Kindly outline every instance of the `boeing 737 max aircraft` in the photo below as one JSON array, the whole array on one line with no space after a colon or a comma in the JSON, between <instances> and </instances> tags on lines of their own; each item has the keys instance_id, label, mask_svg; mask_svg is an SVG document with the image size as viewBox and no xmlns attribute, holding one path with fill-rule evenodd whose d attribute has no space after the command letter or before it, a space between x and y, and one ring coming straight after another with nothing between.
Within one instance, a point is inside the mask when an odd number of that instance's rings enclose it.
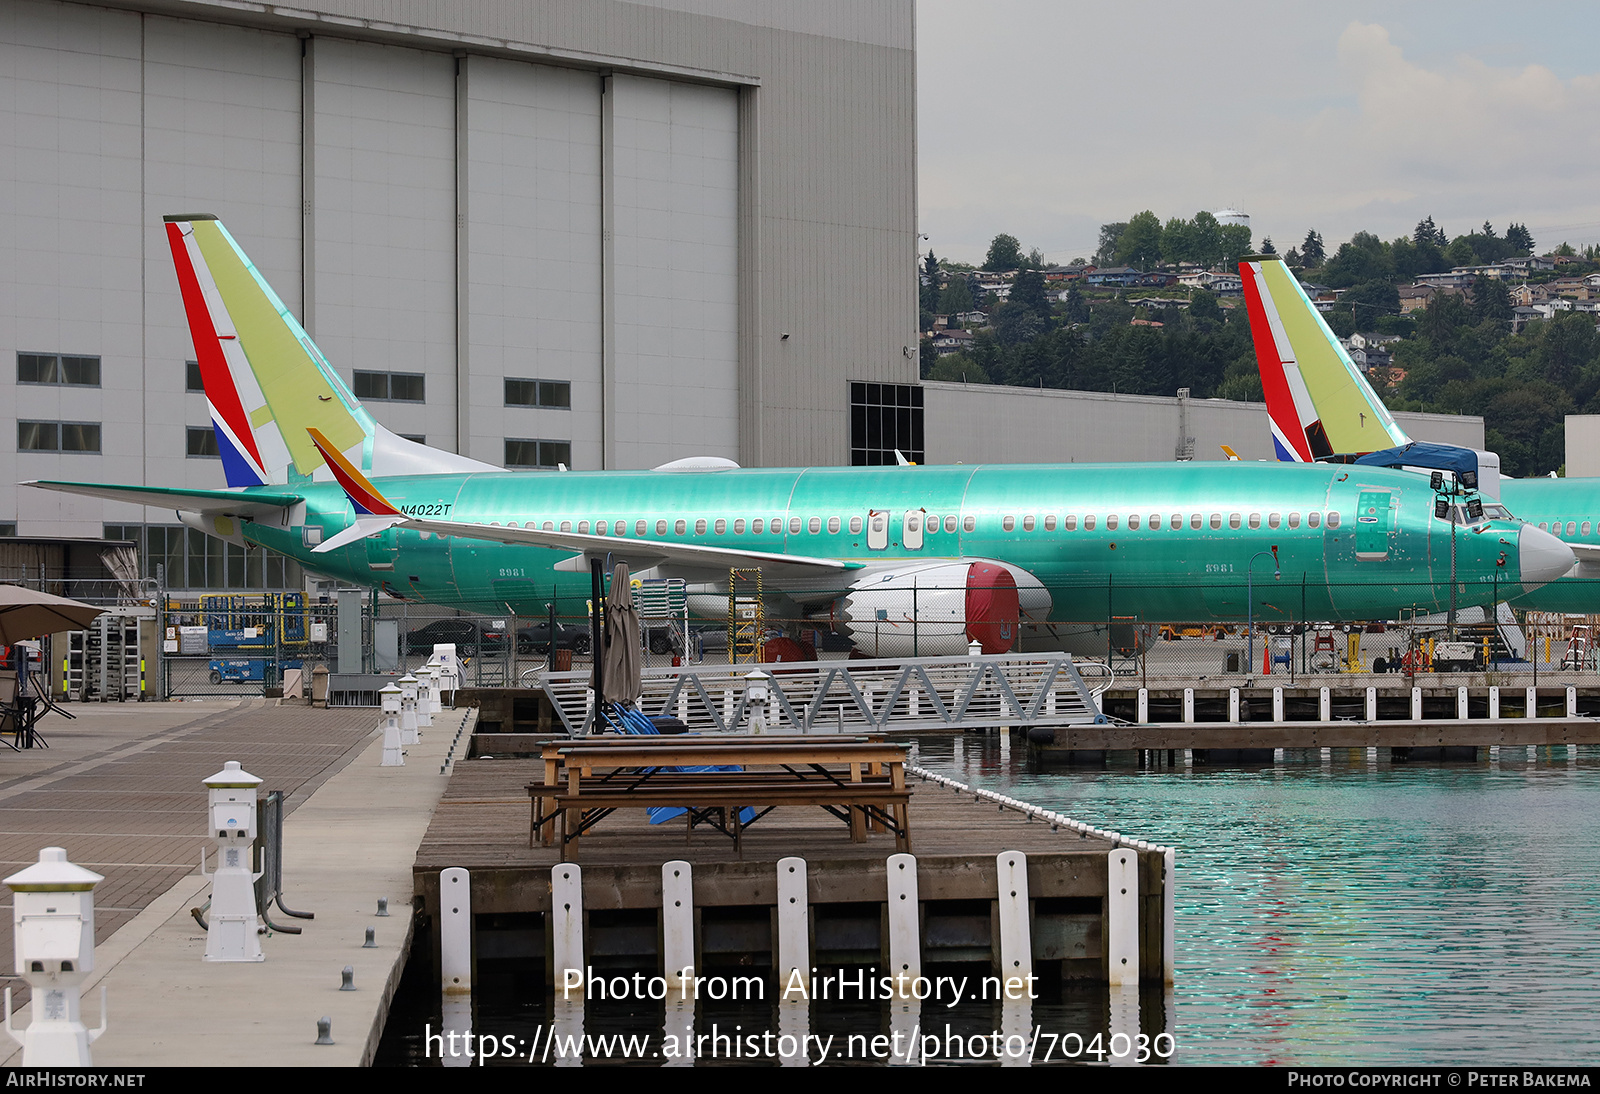
<instances>
[{"instance_id":1,"label":"boeing 737 max aircraft","mask_svg":"<svg viewBox=\"0 0 1600 1094\"><path fill-rule=\"evenodd\" d=\"M229 487L213 491L41 481L39 487L176 509L184 523L235 543L257 543L315 570L405 599L497 612L540 614L554 597L587 596L589 558L625 561L647 576L683 578L709 615L725 604L731 569L759 569L774 614L827 619L867 651L886 656L963 652L974 635L992 652L1011 647L1020 627L1047 630L1058 621L1242 619L1249 573L1258 619L1359 619L1391 617L1405 606L1436 610L1448 601L1450 525L1435 517L1426 479L1382 468L1205 463L1112 465L940 466L742 469L720 460L685 460L648 471L514 472L405 440L374 422L219 221L201 214L167 218L166 227ZM1458 568L1470 603L1536 586L1570 569L1573 555L1557 538L1512 521L1491 521L1459 543Z\"/></svg>"}]
</instances>

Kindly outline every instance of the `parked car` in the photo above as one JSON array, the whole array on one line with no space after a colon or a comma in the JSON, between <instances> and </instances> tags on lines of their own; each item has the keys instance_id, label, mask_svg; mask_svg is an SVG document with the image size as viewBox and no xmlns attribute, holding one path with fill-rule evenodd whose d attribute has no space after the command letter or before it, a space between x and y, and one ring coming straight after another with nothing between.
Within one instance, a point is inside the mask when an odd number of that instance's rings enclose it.
<instances>
[{"instance_id":1,"label":"parked car","mask_svg":"<svg viewBox=\"0 0 1600 1094\"><path fill-rule=\"evenodd\" d=\"M470 619L457 617L437 620L409 632L406 636L406 649L409 654L431 653L436 644L454 643L459 656L491 655L505 652L508 646L508 639L504 629L493 629Z\"/></svg>"},{"instance_id":2,"label":"parked car","mask_svg":"<svg viewBox=\"0 0 1600 1094\"><path fill-rule=\"evenodd\" d=\"M543 653L549 649L550 631L548 619L530 624L517 629L517 651L521 656ZM591 647L591 635L588 625L582 627L564 624L558 621L556 625L556 648L569 649L578 654L587 654Z\"/></svg>"}]
</instances>

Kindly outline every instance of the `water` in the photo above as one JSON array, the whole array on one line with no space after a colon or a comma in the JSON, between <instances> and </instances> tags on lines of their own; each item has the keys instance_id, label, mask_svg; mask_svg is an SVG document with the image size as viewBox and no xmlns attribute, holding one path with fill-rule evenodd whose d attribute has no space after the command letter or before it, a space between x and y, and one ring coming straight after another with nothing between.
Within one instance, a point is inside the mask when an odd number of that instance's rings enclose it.
<instances>
[{"instance_id":1,"label":"water","mask_svg":"<svg viewBox=\"0 0 1600 1094\"><path fill-rule=\"evenodd\" d=\"M1281 764L1274 767L1076 772L1030 767L1019 747L1002 752L997 739L923 740L922 766L1117 830L1178 848L1175 1063L1483 1065L1595 1063L1600 993L1600 753L1591 748L1569 763L1565 748L1544 749L1531 764L1522 748L1504 750L1499 764Z\"/></svg>"},{"instance_id":2,"label":"water","mask_svg":"<svg viewBox=\"0 0 1600 1094\"><path fill-rule=\"evenodd\" d=\"M1600 999L1600 822L1600 748L1568 760L1565 748L1544 749L1530 763L1523 748L1503 749L1501 763L1392 765L1357 759L1257 767L1087 771L1038 767L1019 742L1003 748L997 737L922 737L919 763L928 769L1057 810L1082 820L1177 848L1177 981L1172 998L1144 991L1142 1024L1149 1035L1166 1028L1175 1038L1174 1064L1501 1065L1593 1064ZM478 1030L504 1034L549 1027L551 1006L535 984L478 993ZM1105 988L1070 987L1034 1005L1030 1021L1057 1032L1106 1030L1111 1019ZM660 1033L664 1018L660 1004L589 1007L585 1033ZM437 1031L437 994L423 990L420 1012L398 1006L386 1037L388 1062L423 1062L417 1034L431 1009ZM888 1031L882 1007L818 1005L812 1009L811 1032ZM773 1029L772 1006L701 1006L696 1030ZM958 1032L977 1033L1003 1026L998 1006L965 1004L948 1012L924 1009L925 1026L949 1020Z\"/></svg>"}]
</instances>

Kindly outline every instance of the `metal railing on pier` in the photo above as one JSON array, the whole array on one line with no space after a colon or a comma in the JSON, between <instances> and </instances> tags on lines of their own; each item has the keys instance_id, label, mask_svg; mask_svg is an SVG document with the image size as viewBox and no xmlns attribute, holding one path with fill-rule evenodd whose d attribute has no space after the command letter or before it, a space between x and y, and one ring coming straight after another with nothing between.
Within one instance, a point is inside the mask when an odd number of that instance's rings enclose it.
<instances>
[{"instance_id":1,"label":"metal railing on pier","mask_svg":"<svg viewBox=\"0 0 1600 1094\"><path fill-rule=\"evenodd\" d=\"M1102 718L1095 689L1086 682L1068 655L1058 653L963 656L890 660L793 662L765 665L704 665L644 670L640 707L651 718L675 718L694 731L775 733L880 732L1015 726L1050 726L1092 723ZM588 672L547 673L541 683L568 734L589 733L593 719L593 696Z\"/></svg>"}]
</instances>

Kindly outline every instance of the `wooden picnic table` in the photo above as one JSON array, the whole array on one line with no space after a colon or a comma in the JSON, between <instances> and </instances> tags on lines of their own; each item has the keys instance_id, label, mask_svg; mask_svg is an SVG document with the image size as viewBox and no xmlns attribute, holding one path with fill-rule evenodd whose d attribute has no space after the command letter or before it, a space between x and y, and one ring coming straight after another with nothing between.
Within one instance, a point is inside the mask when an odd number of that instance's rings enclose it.
<instances>
[{"instance_id":1,"label":"wooden picnic table","mask_svg":"<svg viewBox=\"0 0 1600 1094\"><path fill-rule=\"evenodd\" d=\"M758 816L780 805L816 805L848 820L853 840L860 841L879 823L895 832L899 850L909 850L908 804L910 792L904 780L908 745L845 739L684 736L607 739L603 742L551 743L546 750L546 783L526 786L533 800L530 846L542 830L545 843L553 842L555 825L559 822L563 852L574 848L579 836L616 808L666 806L688 809L690 825L713 809L724 813L723 827L739 845L742 808L758 809ZM683 771L678 768L733 768L737 770ZM554 806L547 816L542 808L546 799Z\"/></svg>"}]
</instances>

